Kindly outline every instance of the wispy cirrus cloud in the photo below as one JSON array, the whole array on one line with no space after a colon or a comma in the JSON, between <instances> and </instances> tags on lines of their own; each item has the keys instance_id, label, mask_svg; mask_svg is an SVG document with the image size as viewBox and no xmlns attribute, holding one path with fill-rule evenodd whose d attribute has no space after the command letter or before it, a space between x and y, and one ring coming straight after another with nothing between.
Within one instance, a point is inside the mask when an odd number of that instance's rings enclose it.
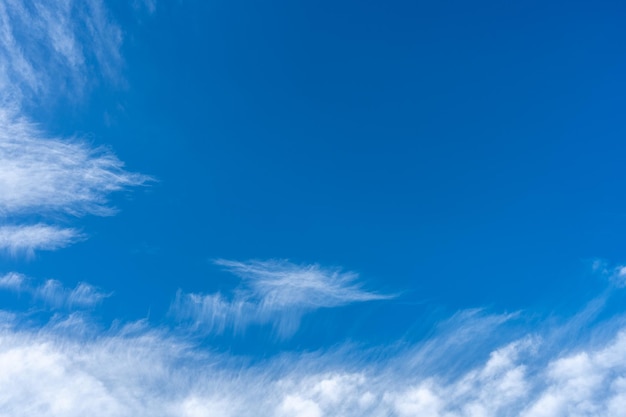
<instances>
[{"instance_id":1,"label":"wispy cirrus cloud","mask_svg":"<svg viewBox=\"0 0 626 417\"><path fill-rule=\"evenodd\" d=\"M108 204L107 198L110 193L145 183L150 177L126 171L122 162L108 149L94 148L82 141L75 139L70 140L47 136L31 123L17 116L12 111L0 109L0 216L12 220L0 227L0 249L13 255L24 254L31 256L38 250L53 250L67 246L83 238L83 234L71 227L42 223L30 224L22 220L25 216L36 214L41 217L52 217L56 219L58 214L67 214L77 216L88 214L99 215L109 215L115 212Z\"/></svg>"},{"instance_id":2,"label":"wispy cirrus cloud","mask_svg":"<svg viewBox=\"0 0 626 417\"><path fill-rule=\"evenodd\" d=\"M7 111L0 110L0 214L7 216L26 214L65 213L73 215L93 214L98 215L109 215L115 211L107 205L107 196L111 193L127 187L140 185L149 180L148 176L126 172L124 165L112 152L104 148L93 148L83 141L76 139L65 139L47 136L33 124Z\"/></svg>"},{"instance_id":3,"label":"wispy cirrus cloud","mask_svg":"<svg viewBox=\"0 0 626 417\"><path fill-rule=\"evenodd\" d=\"M43 283L38 283L34 280L22 274L14 272L10 272L0 277L0 290L9 290L18 293L25 293L30 295L34 301L42 302L45 305L52 308L67 308L71 309L80 308L89 308L100 304L104 299L109 297L112 293L106 293L95 287L85 282L78 283L74 288L65 287L60 281L52 279L45 280Z\"/></svg>"},{"instance_id":4,"label":"wispy cirrus cloud","mask_svg":"<svg viewBox=\"0 0 626 417\"><path fill-rule=\"evenodd\" d=\"M317 264L309 265L298 265L282 260L240 262L220 259L214 262L242 279L242 284L233 293L232 297L226 297L220 293L210 294L189 294L179 291L169 312L179 319L190 321L195 328L220 333L229 328L239 331L251 324L272 323L281 336L288 336L294 333L303 314L321 308L337 307L357 302L391 299L395 296L381 294L364 290L357 281L358 275L352 272L344 272L339 269L323 268Z\"/></svg>"},{"instance_id":5,"label":"wispy cirrus cloud","mask_svg":"<svg viewBox=\"0 0 626 417\"><path fill-rule=\"evenodd\" d=\"M122 30L111 19L106 8L101 0L66 0L53 2L36 0L7 0L0 3L0 61L4 63L0 67L0 91L12 97L14 101L35 101L40 102L42 97L81 96L91 83L96 83L102 79L115 82L120 82L120 69L123 63L120 52L122 40Z\"/></svg>"},{"instance_id":6,"label":"wispy cirrus cloud","mask_svg":"<svg viewBox=\"0 0 626 417\"><path fill-rule=\"evenodd\" d=\"M121 70L123 63L121 55L122 31L110 17L102 0L65 0L52 2L37 0L8 0L0 2L0 145L0 250L13 255L24 254L31 257L37 250L52 250L64 247L82 239L84 235L60 220L59 214L75 216L114 214L114 209L108 205L107 197L113 192L145 183L148 177L126 171L122 162L108 149L94 146L78 138L63 138L47 134L27 118L27 110L44 106L61 98L79 101L90 88L101 82L118 84L122 81ZM32 223L33 216L39 217L39 222Z\"/></svg>"},{"instance_id":7,"label":"wispy cirrus cloud","mask_svg":"<svg viewBox=\"0 0 626 417\"><path fill-rule=\"evenodd\" d=\"M252 295L260 300L265 309L281 309L293 306L303 306L313 308L340 306L354 302L389 299L394 297L364 290L361 284L357 283L358 274L351 272L345 272L338 268L324 268L317 264L301 265L282 260L256 261L242 262L220 259L214 262L244 280Z\"/></svg>"},{"instance_id":8,"label":"wispy cirrus cloud","mask_svg":"<svg viewBox=\"0 0 626 417\"><path fill-rule=\"evenodd\" d=\"M26 277L22 274L14 272L10 272L0 277L0 289L11 290L21 292L24 285L25 285Z\"/></svg>"},{"instance_id":9,"label":"wispy cirrus cloud","mask_svg":"<svg viewBox=\"0 0 626 417\"><path fill-rule=\"evenodd\" d=\"M65 247L81 239L83 234L72 228L65 228L43 224L35 224L33 225L12 225L0 226L0 251L4 251L14 256L24 254L28 257L32 257L37 250L54 250Z\"/></svg>"},{"instance_id":10,"label":"wispy cirrus cloud","mask_svg":"<svg viewBox=\"0 0 626 417\"><path fill-rule=\"evenodd\" d=\"M562 330L548 325L532 326L519 338L511 330L511 317L461 312L440 326L433 336L415 344L394 350L361 351L353 346L299 355L280 355L251 365L246 358L214 353L181 339L164 329L153 328L145 322L108 330L99 330L79 316L58 317L42 327L29 329L19 325L19 317L1 314L0 339L0 412L18 417L36 414L43 417L91 415L95 417L130 415L136 416L305 417L363 416L422 417L501 417L622 416L626 402L626 328L622 319L617 317L597 328L590 342L566 341L552 335ZM459 368L457 361L439 357L429 358L433 343L445 347L446 356L466 356L467 364ZM453 342L459 333L467 335L462 344ZM468 346L484 346L479 354Z\"/></svg>"}]
</instances>

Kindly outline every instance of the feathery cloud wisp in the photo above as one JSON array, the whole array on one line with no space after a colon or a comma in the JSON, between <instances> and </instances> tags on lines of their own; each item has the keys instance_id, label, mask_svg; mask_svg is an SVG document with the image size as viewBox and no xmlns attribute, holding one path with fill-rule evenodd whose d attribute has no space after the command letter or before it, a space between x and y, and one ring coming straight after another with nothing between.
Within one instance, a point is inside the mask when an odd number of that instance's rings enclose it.
<instances>
[{"instance_id":1,"label":"feathery cloud wisp","mask_svg":"<svg viewBox=\"0 0 626 417\"><path fill-rule=\"evenodd\" d=\"M11 0L0 2L0 103L0 219L11 218L11 225L3 225L0 231L0 250L15 254L25 253L31 255L38 250L53 250L69 245L82 237L75 229L59 225L25 222L21 216L30 215L48 218L50 214L93 215L109 215L115 211L107 203L107 197L110 193L145 183L148 177L126 171L121 161L109 150L92 146L80 140L55 137L44 133L24 116L24 110L48 103L47 99L67 98L79 101L85 91L102 80L117 83L121 81L122 58L120 52L123 31L109 18L109 12L101 0L65 0L56 2Z\"/></svg>"},{"instance_id":2,"label":"feathery cloud wisp","mask_svg":"<svg viewBox=\"0 0 626 417\"><path fill-rule=\"evenodd\" d=\"M15 116L13 111L0 108L0 216L20 220L22 216L34 214L41 216L63 213L77 216L86 214L109 215L114 213L114 209L108 205L107 197L110 193L145 183L150 177L125 171L122 162L112 153L105 149L92 148L82 141L48 137L25 119ZM34 224L13 221L11 225L0 226L0 249L13 255L24 254L31 256L36 250L53 250L70 245L83 237L76 229L42 223Z\"/></svg>"},{"instance_id":3,"label":"feathery cloud wisp","mask_svg":"<svg viewBox=\"0 0 626 417\"><path fill-rule=\"evenodd\" d=\"M0 289L29 294L34 300L42 302L53 309L64 308L74 309L79 308L89 308L97 305L112 294L104 293L97 288L87 283L82 282L77 284L75 288L67 288L59 281L50 278L41 284L36 284L30 279L24 275L14 272L10 272L0 277Z\"/></svg>"},{"instance_id":4,"label":"feathery cloud wisp","mask_svg":"<svg viewBox=\"0 0 626 417\"><path fill-rule=\"evenodd\" d=\"M31 291L34 297L41 300L46 304L54 308L88 308L97 305L103 300L111 295L100 291L91 285L83 282L79 283L75 288L65 288L62 283L56 280L49 279L42 285L33 288Z\"/></svg>"},{"instance_id":5,"label":"feathery cloud wisp","mask_svg":"<svg viewBox=\"0 0 626 417\"><path fill-rule=\"evenodd\" d=\"M53 250L65 247L81 239L82 235L74 229L68 228L63 228L41 224L23 225L0 226L0 251L6 251L12 255L25 254L29 257L33 255L36 250Z\"/></svg>"},{"instance_id":6,"label":"feathery cloud wisp","mask_svg":"<svg viewBox=\"0 0 626 417\"><path fill-rule=\"evenodd\" d=\"M62 95L81 96L90 85L103 77L110 81L119 82L122 59L119 51L122 40L122 30L109 18L108 13L101 0L28 1L13 0L0 3L0 61L4 63L0 67L0 91L19 102L40 100L46 97Z\"/></svg>"},{"instance_id":7,"label":"feathery cloud wisp","mask_svg":"<svg viewBox=\"0 0 626 417\"><path fill-rule=\"evenodd\" d=\"M26 281L26 277L22 274L13 272L0 276L0 289L12 290L14 291L21 292Z\"/></svg>"},{"instance_id":8,"label":"feathery cloud wisp","mask_svg":"<svg viewBox=\"0 0 626 417\"><path fill-rule=\"evenodd\" d=\"M239 330L250 324L273 323L281 336L289 336L297 329L301 316L307 312L322 308L340 307L351 303L394 298L392 296L366 291L356 282L358 275L351 272L343 272L337 269L322 268L318 265L298 265L285 261L257 261L241 262L217 259L216 264L223 267L243 280L242 285L236 289L231 300L220 294L186 294L179 291L171 309L172 314L181 320L190 320L195 327L209 331L221 332L230 327Z\"/></svg>"},{"instance_id":9,"label":"feathery cloud wisp","mask_svg":"<svg viewBox=\"0 0 626 417\"><path fill-rule=\"evenodd\" d=\"M116 156L106 149L95 149L78 140L68 140L46 136L32 124L20 118L12 116L10 111L0 111L0 214L14 216L20 214L60 212L76 215L88 214L105 215L114 212L107 204L106 196L110 193L128 187L142 184L149 178L143 175L130 173L123 169L123 164Z\"/></svg>"},{"instance_id":10,"label":"feathery cloud wisp","mask_svg":"<svg viewBox=\"0 0 626 417\"><path fill-rule=\"evenodd\" d=\"M351 272L343 272L338 269L323 268L316 264L310 265L298 265L285 261L258 261L240 262L220 259L215 261L216 264L245 280L255 298L261 299L265 308L270 309L280 309L295 306L304 306L312 308L327 307L334 307L360 301L388 299L394 297L365 291L356 282L358 274Z\"/></svg>"}]
</instances>

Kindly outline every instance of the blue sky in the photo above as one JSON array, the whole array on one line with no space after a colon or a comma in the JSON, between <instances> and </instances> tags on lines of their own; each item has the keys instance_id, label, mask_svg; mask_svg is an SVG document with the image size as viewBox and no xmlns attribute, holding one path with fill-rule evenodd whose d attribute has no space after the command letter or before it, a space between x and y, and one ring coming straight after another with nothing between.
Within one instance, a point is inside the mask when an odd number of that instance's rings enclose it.
<instances>
[{"instance_id":1,"label":"blue sky","mask_svg":"<svg viewBox=\"0 0 626 417\"><path fill-rule=\"evenodd\" d=\"M625 6L618 2L329 2L74 1L0 0L0 416L181 416L185 417L480 416L621 416L626 406L626 326L624 319L626 219L622 186L626 103Z\"/></svg>"}]
</instances>

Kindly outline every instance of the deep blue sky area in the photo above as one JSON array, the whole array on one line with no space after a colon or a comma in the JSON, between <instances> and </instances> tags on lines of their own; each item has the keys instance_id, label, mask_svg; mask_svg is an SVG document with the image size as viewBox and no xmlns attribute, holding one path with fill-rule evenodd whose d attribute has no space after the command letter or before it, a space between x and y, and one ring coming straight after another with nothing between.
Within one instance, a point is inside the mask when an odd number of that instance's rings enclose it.
<instances>
[{"instance_id":1,"label":"deep blue sky area","mask_svg":"<svg viewBox=\"0 0 626 417\"><path fill-rule=\"evenodd\" d=\"M100 313L107 319L148 317L156 323L169 321L167 311L178 289L196 293L230 292L240 281L212 263L215 259L287 259L298 264L318 263L357 272L367 289L400 296L396 299L326 310L303 318L301 331L284 344L293 348L331 344L346 339L378 343L413 332L424 334L440 317L463 308L486 307L495 311L536 310L546 314L573 312L607 285L604 279L590 272L595 258L623 262L626 233L624 179L626 84L624 2L378 1L213 1L163 2L152 17L137 21L126 2L111 3L109 12L124 29L124 80L114 87L101 83L81 105L61 101L35 113L44 128L60 135L85 134L93 144L110 146L130 170L154 176L154 183L113 197L120 213L108 218L85 217L81 224L89 239L59 252L38 254L30 261L4 259L32 276L61 277L69 284L86 280L114 293ZM224 336L232 346L270 337L253 326L246 340Z\"/></svg>"}]
</instances>

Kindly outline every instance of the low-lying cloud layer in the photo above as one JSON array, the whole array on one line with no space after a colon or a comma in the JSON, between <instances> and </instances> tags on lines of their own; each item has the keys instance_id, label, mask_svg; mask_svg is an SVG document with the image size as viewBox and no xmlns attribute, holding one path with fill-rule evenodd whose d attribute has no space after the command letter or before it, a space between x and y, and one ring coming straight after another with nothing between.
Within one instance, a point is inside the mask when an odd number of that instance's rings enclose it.
<instances>
[{"instance_id":1,"label":"low-lying cloud layer","mask_svg":"<svg viewBox=\"0 0 626 417\"><path fill-rule=\"evenodd\" d=\"M43 327L26 329L18 325L19 316L4 314L2 320L0 339L0 415L16 417L37 415L43 417L104 416L197 417L363 417L501 417L622 416L626 403L626 329L615 325L609 335L591 343L551 346L553 329L544 333L537 331L470 357L470 366L452 370L456 361L437 360L433 365L425 355L431 342L453 345L448 339L455 337L456 331L449 326L446 333L391 354L373 353L379 360L371 361L367 353L348 348L296 356L281 356L250 366L247 359L216 353L197 347L163 329L155 329L142 322L106 331L91 326L77 315L54 319ZM465 320L452 320L458 332L473 334L469 344L492 340L495 333L506 331L507 321L468 313ZM474 355L461 346L452 355Z\"/></svg>"}]
</instances>

